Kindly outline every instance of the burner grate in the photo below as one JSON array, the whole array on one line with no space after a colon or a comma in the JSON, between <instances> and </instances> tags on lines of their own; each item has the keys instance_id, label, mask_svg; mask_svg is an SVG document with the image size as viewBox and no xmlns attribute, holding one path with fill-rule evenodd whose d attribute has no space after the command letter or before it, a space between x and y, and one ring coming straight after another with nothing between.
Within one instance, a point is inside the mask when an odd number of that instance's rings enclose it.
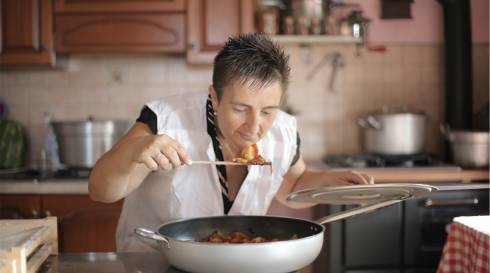
<instances>
[{"instance_id":1,"label":"burner grate","mask_svg":"<svg viewBox=\"0 0 490 273\"><path fill-rule=\"evenodd\" d=\"M368 168L404 167L408 168L415 167L434 167L443 165L443 163L435 156L428 154L402 155L390 155L368 154L360 154L348 155L342 154L340 155L328 155L323 158L324 163L332 167Z\"/></svg>"}]
</instances>

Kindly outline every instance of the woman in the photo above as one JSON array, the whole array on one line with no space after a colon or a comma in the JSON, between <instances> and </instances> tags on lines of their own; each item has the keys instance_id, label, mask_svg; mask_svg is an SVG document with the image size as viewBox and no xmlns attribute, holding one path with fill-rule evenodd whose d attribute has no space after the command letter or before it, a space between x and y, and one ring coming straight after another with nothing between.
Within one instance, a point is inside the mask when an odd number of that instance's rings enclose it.
<instances>
[{"instance_id":1,"label":"woman","mask_svg":"<svg viewBox=\"0 0 490 273\"><path fill-rule=\"evenodd\" d=\"M367 184L370 177L350 172L315 172L307 169L299 151L300 142L295 118L281 111L279 107L288 84L289 75L288 56L266 36L258 34L250 34L229 39L214 61L213 82L208 89L208 94L193 93L170 96L147 104L133 127L114 147L100 158L91 172L89 189L92 199L103 202L113 202L125 198L124 204L118 227L117 242L119 251L149 250L148 246L136 238L133 233L135 227L155 228L162 223L176 219L217 215L250 215L265 214L273 198L290 207L299 208L311 205L285 201L290 192L312 187ZM256 143L262 156L272 163L272 172L265 166L232 166L192 164L192 160L221 160L230 161L240 156L242 150Z\"/></svg>"}]
</instances>

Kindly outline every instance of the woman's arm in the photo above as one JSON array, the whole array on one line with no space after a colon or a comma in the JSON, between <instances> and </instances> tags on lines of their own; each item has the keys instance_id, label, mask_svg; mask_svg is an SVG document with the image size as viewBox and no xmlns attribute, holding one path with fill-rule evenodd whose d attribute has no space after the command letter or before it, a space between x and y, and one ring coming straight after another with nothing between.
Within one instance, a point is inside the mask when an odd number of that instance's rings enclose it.
<instances>
[{"instance_id":1,"label":"woman's arm","mask_svg":"<svg viewBox=\"0 0 490 273\"><path fill-rule=\"evenodd\" d=\"M142 182L151 171L162 170L167 170L181 166L185 162L189 162L190 160L183 147L174 140L166 135L154 135L146 124L140 122L136 122L126 135L119 140L116 144L97 161L91 172L89 179L89 190L90 196L93 200L108 203L117 201L125 197L141 184Z\"/></svg>"},{"instance_id":2,"label":"woman's arm","mask_svg":"<svg viewBox=\"0 0 490 273\"><path fill-rule=\"evenodd\" d=\"M371 177L365 174L361 174L350 171L315 171L307 169L304 161L301 157L297 163L290 167L284 178L283 182L276 196L276 199L283 204L292 208L307 208L316 205L312 203L292 202L286 200L288 194L301 190L329 186L346 186L360 184L368 184L372 181Z\"/></svg>"}]
</instances>

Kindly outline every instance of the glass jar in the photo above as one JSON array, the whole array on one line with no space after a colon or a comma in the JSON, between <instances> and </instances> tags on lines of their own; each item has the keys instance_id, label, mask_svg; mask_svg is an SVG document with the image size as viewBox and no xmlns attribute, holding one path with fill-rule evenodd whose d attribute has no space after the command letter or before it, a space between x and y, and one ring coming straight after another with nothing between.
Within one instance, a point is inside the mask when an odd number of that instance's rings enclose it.
<instances>
[{"instance_id":1,"label":"glass jar","mask_svg":"<svg viewBox=\"0 0 490 273\"><path fill-rule=\"evenodd\" d=\"M271 35L279 34L279 30L280 10L284 8L284 4L279 0L263 0L261 1L257 1L257 14L258 32L265 33Z\"/></svg>"}]
</instances>

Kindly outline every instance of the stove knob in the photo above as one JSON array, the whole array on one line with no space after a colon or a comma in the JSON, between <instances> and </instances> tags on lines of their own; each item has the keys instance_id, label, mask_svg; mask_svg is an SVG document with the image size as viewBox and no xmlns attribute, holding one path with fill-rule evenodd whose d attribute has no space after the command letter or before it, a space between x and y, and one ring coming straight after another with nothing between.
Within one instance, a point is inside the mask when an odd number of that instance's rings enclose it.
<instances>
[{"instance_id":1,"label":"stove knob","mask_svg":"<svg viewBox=\"0 0 490 273\"><path fill-rule=\"evenodd\" d=\"M38 218L39 216L39 211L35 209L34 210L33 208L31 213L34 218Z\"/></svg>"}]
</instances>

